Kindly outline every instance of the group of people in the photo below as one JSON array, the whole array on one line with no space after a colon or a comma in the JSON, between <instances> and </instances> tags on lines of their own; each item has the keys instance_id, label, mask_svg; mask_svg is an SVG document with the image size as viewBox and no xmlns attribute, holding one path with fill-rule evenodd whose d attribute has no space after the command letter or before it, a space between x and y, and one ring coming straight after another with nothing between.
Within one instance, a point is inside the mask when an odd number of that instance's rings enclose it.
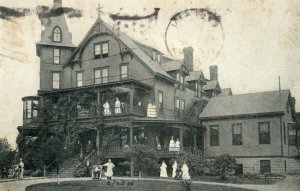
<instances>
[{"instance_id":1,"label":"group of people","mask_svg":"<svg viewBox=\"0 0 300 191\"><path fill-rule=\"evenodd\" d=\"M174 151L179 152L180 150L180 139L179 141L178 137L176 141L174 141L174 137L172 136L171 135L171 139L169 143L169 151Z\"/></svg>"},{"instance_id":2,"label":"group of people","mask_svg":"<svg viewBox=\"0 0 300 191\"><path fill-rule=\"evenodd\" d=\"M175 160L172 166L172 178L178 179L181 178L184 180L189 180L191 179L189 173L189 169L185 161L184 162L181 168L181 170L179 167L176 161L177 160ZM168 177L167 172L167 166L165 162L163 161L161 166L160 169L160 177Z\"/></svg>"},{"instance_id":3,"label":"group of people","mask_svg":"<svg viewBox=\"0 0 300 191\"><path fill-rule=\"evenodd\" d=\"M115 108L114 113L116 114L120 114L125 112L125 103L120 101L118 97L116 97L115 106ZM107 101L103 104L104 112L103 111L104 115L109 115L113 114L111 112L110 103L109 105L108 101Z\"/></svg>"}]
</instances>

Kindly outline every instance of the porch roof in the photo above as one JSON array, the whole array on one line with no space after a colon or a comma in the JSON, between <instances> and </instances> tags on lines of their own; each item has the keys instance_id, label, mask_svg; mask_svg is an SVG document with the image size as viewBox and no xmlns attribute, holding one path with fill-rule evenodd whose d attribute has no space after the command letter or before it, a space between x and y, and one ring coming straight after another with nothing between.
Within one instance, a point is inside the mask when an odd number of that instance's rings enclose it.
<instances>
[{"instance_id":1,"label":"porch roof","mask_svg":"<svg viewBox=\"0 0 300 191\"><path fill-rule=\"evenodd\" d=\"M204 126L201 125L196 123L192 123L184 121L180 121L172 119L153 118L143 117L145 118L134 118L132 122L133 123L148 123L165 124L179 124L195 127L199 128L203 128Z\"/></svg>"}]
</instances>

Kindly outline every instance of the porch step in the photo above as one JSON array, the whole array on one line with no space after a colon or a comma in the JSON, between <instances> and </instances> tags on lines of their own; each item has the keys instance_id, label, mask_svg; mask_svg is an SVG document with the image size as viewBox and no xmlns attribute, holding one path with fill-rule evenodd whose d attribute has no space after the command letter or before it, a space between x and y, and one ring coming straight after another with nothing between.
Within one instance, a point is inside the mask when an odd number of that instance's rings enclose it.
<instances>
[{"instance_id":1,"label":"porch step","mask_svg":"<svg viewBox=\"0 0 300 191\"><path fill-rule=\"evenodd\" d=\"M66 178L69 177L74 177L75 166L80 162L78 158L76 157L77 158L72 158L65 161L60 167L59 174L60 172L60 177ZM47 177L57 177L57 173L56 169L51 170L53 171L48 172Z\"/></svg>"}]
</instances>

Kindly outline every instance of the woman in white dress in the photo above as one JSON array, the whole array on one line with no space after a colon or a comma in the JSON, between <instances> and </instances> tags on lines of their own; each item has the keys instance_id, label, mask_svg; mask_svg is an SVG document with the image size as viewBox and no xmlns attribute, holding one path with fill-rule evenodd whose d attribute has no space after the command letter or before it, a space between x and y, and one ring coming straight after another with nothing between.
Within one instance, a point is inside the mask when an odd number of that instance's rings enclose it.
<instances>
[{"instance_id":1,"label":"woman in white dress","mask_svg":"<svg viewBox=\"0 0 300 191\"><path fill-rule=\"evenodd\" d=\"M189 173L189 169L185 161L184 162L184 163L181 169L182 171L182 179L185 180L190 180L191 179Z\"/></svg>"},{"instance_id":2,"label":"woman in white dress","mask_svg":"<svg viewBox=\"0 0 300 191\"><path fill-rule=\"evenodd\" d=\"M107 100L103 106L104 110L104 115L111 115L110 106L108 102Z\"/></svg>"},{"instance_id":3,"label":"woman in white dress","mask_svg":"<svg viewBox=\"0 0 300 191\"><path fill-rule=\"evenodd\" d=\"M103 166L106 166L107 168L105 175L107 178L107 180L112 180L113 173L113 169L115 166L111 161L111 159L109 159L107 164L106 162Z\"/></svg>"},{"instance_id":4,"label":"woman in white dress","mask_svg":"<svg viewBox=\"0 0 300 191\"><path fill-rule=\"evenodd\" d=\"M167 172L167 166L165 162L163 161L161 166L160 169L160 177L168 177Z\"/></svg>"},{"instance_id":5,"label":"woman in white dress","mask_svg":"<svg viewBox=\"0 0 300 191\"><path fill-rule=\"evenodd\" d=\"M173 138L173 136L171 136L171 139L169 143L169 151L174 151L175 147L175 142Z\"/></svg>"},{"instance_id":6,"label":"woman in white dress","mask_svg":"<svg viewBox=\"0 0 300 191\"><path fill-rule=\"evenodd\" d=\"M119 97L116 97L115 108L115 114L120 114L121 112L121 103L118 98Z\"/></svg>"},{"instance_id":7,"label":"woman in white dress","mask_svg":"<svg viewBox=\"0 0 300 191\"><path fill-rule=\"evenodd\" d=\"M175 161L177 160L175 160L172 166L172 170L173 168L172 173L172 178L175 178L176 174L176 170L178 166L177 162Z\"/></svg>"},{"instance_id":8,"label":"woman in white dress","mask_svg":"<svg viewBox=\"0 0 300 191\"><path fill-rule=\"evenodd\" d=\"M19 178L22 179L23 179L24 167L24 162L23 164L22 159L20 159L19 168Z\"/></svg>"},{"instance_id":9,"label":"woman in white dress","mask_svg":"<svg viewBox=\"0 0 300 191\"><path fill-rule=\"evenodd\" d=\"M178 138L177 139L175 143L175 149L174 150L178 152L180 151L180 142Z\"/></svg>"}]
</instances>

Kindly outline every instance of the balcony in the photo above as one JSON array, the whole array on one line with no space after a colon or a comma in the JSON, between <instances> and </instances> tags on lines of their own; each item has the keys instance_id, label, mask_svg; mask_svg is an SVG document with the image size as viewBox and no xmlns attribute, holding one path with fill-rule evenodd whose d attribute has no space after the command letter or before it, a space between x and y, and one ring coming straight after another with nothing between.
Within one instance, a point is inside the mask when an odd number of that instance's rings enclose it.
<instances>
[{"instance_id":1,"label":"balcony","mask_svg":"<svg viewBox=\"0 0 300 191\"><path fill-rule=\"evenodd\" d=\"M185 147L181 148L175 148L169 149L171 148L166 148L156 149L157 153L160 157L170 157L179 155L185 153L192 153L201 156L203 154L201 150L197 148L194 149L190 147ZM132 149L128 146L123 146L125 147L110 147L101 149L100 153L101 152L105 157L124 157L125 153L130 151ZM150 146L149 148L151 148Z\"/></svg>"},{"instance_id":2,"label":"balcony","mask_svg":"<svg viewBox=\"0 0 300 191\"><path fill-rule=\"evenodd\" d=\"M107 109L103 109L102 107L102 113L104 117L116 116L131 115L135 115L144 117L146 116L145 112L142 107L137 106L125 105L121 105L121 107L119 108ZM91 110L92 109L77 109L77 118L81 119L84 118L91 118L95 116Z\"/></svg>"}]
</instances>

